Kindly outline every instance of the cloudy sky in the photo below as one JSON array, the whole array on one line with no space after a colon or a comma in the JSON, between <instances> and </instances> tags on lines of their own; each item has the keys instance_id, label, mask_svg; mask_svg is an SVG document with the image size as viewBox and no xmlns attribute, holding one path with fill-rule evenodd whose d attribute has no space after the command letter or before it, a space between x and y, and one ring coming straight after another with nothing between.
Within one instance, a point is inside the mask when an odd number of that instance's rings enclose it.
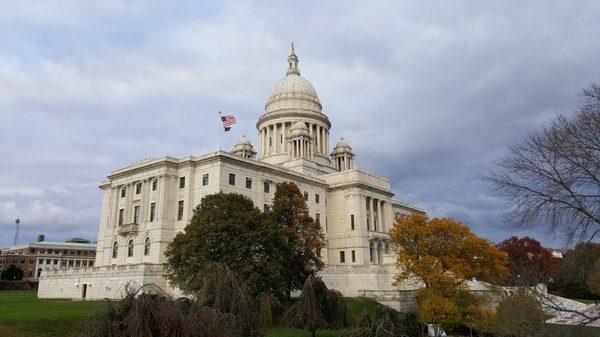
<instances>
[{"instance_id":1,"label":"cloudy sky","mask_svg":"<svg viewBox=\"0 0 600 337\"><path fill-rule=\"evenodd\" d=\"M506 147L542 125L558 113L572 114L580 103L579 90L600 77L600 1L330 1L101 1L0 1L0 207L0 247L12 244L15 218L22 217L21 241L33 241L37 233L45 233L48 240L60 241L77 235L95 240L100 210L99 183L113 170L147 157L199 155L217 149L217 110L237 115L238 123L223 141L227 149L244 133L256 144L255 122L262 113L272 85L284 75L290 40L295 42L302 75L312 82L332 123L332 141L345 137L356 152L359 168L390 178L397 198L426 209L432 216L451 216L469 223L476 232L496 242L518 232L503 216L506 204L480 179L506 151ZM560 247L560 241L541 230L532 233L546 243Z\"/></svg>"}]
</instances>

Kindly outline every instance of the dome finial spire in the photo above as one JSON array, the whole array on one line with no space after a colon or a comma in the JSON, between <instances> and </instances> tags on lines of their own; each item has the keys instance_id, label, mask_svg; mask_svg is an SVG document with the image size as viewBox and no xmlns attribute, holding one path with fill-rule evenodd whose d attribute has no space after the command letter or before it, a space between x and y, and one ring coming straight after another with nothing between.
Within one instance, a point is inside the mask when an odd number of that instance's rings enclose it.
<instances>
[{"instance_id":1,"label":"dome finial spire","mask_svg":"<svg viewBox=\"0 0 600 337\"><path fill-rule=\"evenodd\" d=\"M295 53L295 50L293 42L291 44L291 53L288 58L288 69L286 73L286 75L294 74L299 75L300 73L298 67L298 62L299 62L298 58Z\"/></svg>"}]
</instances>

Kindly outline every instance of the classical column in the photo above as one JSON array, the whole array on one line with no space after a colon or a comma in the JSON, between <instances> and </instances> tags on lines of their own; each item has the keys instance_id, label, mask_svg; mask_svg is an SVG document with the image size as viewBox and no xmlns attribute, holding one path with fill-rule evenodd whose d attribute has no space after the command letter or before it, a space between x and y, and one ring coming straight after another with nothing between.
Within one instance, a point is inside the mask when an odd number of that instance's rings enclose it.
<instances>
[{"instance_id":1,"label":"classical column","mask_svg":"<svg viewBox=\"0 0 600 337\"><path fill-rule=\"evenodd\" d=\"M383 228L383 219L381 216L381 200L377 199L377 220L380 229Z\"/></svg>"},{"instance_id":2,"label":"classical column","mask_svg":"<svg viewBox=\"0 0 600 337\"><path fill-rule=\"evenodd\" d=\"M373 205L373 201L374 201L372 197L368 197L369 216L369 221L371 228L375 228L373 227L374 225Z\"/></svg>"},{"instance_id":3,"label":"classical column","mask_svg":"<svg viewBox=\"0 0 600 337\"><path fill-rule=\"evenodd\" d=\"M265 127L261 128L259 133L260 135L259 139L260 141L260 147L259 145L260 154L261 158L264 157L264 141L265 137L264 132L264 128Z\"/></svg>"},{"instance_id":4,"label":"classical column","mask_svg":"<svg viewBox=\"0 0 600 337\"><path fill-rule=\"evenodd\" d=\"M127 186L126 198L125 209L125 216L124 223L128 223L132 221L133 218L132 213L133 213L132 206L132 201L135 187L135 183L129 183Z\"/></svg>"},{"instance_id":5,"label":"classical column","mask_svg":"<svg viewBox=\"0 0 600 337\"><path fill-rule=\"evenodd\" d=\"M118 224L116 220L118 216L118 209L119 195L120 189L118 185L115 189L114 187L112 192L111 208L112 214L110 214L110 219L109 224L114 227Z\"/></svg>"},{"instance_id":6,"label":"classical column","mask_svg":"<svg viewBox=\"0 0 600 337\"><path fill-rule=\"evenodd\" d=\"M385 201L381 200L383 201L380 201L380 214L379 214L381 226L381 230L382 232L386 232L386 218L384 213L385 211Z\"/></svg>"}]
</instances>

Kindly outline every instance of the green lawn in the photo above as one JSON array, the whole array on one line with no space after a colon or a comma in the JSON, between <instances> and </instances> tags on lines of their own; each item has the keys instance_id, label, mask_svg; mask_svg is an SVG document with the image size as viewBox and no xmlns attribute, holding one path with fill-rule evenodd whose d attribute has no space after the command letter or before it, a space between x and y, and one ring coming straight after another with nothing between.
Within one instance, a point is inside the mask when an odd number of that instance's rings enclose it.
<instances>
[{"instance_id":1,"label":"green lawn","mask_svg":"<svg viewBox=\"0 0 600 337\"><path fill-rule=\"evenodd\" d=\"M104 308L105 304L101 302L61 300L39 300L36 295L36 291L0 291L0 336L60 336L65 337L72 336L80 318L84 317Z\"/></svg>"},{"instance_id":2,"label":"green lawn","mask_svg":"<svg viewBox=\"0 0 600 337\"><path fill-rule=\"evenodd\" d=\"M99 301L46 300L37 298L35 291L0 291L0 336L25 337L48 337L53 336L68 337L75 336L79 322L84 317L92 314L97 311L106 309L106 303ZM347 302L353 315L359 320L363 308L373 313L378 302L360 298L348 298ZM274 327L267 330L267 337L297 337L310 336L310 333L306 331L281 327ZM345 330L326 330L317 332L318 337L338 337L344 332L352 329Z\"/></svg>"}]
</instances>

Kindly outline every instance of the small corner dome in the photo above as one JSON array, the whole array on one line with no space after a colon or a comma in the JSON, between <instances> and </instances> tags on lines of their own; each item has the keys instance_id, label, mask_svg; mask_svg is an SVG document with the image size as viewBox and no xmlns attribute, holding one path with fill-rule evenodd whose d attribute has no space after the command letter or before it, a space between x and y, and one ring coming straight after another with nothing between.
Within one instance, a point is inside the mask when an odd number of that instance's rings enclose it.
<instances>
[{"instance_id":1,"label":"small corner dome","mask_svg":"<svg viewBox=\"0 0 600 337\"><path fill-rule=\"evenodd\" d=\"M308 129L305 123L301 121L296 121L293 125L291 129L292 130L308 130Z\"/></svg>"},{"instance_id":2,"label":"small corner dome","mask_svg":"<svg viewBox=\"0 0 600 337\"><path fill-rule=\"evenodd\" d=\"M336 144L335 148L348 148L350 147L346 141L345 142L344 138L341 138Z\"/></svg>"},{"instance_id":3,"label":"small corner dome","mask_svg":"<svg viewBox=\"0 0 600 337\"><path fill-rule=\"evenodd\" d=\"M244 134L237 142L232 151L233 154L252 159L256 154L256 152L248 139Z\"/></svg>"},{"instance_id":4,"label":"small corner dome","mask_svg":"<svg viewBox=\"0 0 600 337\"><path fill-rule=\"evenodd\" d=\"M305 123L305 122L300 121L296 121L292 126L290 130L290 137L298 137L296 136L310 137L310 134L308 128Z\"/></svg>"},{"instance_id":5,"label":"small corner dome","mask_svg":"<svg viewBox=\"0 0 600 337\"><path fill-rule=\"evenodd\" d=\"M332 153L332 155L347 153L352 154L352 149L349 145L344 139L345 138L341 138L336 144Z\"/></svg>"},{"instance_id":6,"label":"small corner dome","mask_svg":"<svg viewBox=\"0 0 600 337\"><path fill-rule=\"evenodd\" d=\"M237 145L250 145L251 147L251 143L249 139L244 135L240 138L239 138L236 144Z\"/></svg>"}]
</instances>

